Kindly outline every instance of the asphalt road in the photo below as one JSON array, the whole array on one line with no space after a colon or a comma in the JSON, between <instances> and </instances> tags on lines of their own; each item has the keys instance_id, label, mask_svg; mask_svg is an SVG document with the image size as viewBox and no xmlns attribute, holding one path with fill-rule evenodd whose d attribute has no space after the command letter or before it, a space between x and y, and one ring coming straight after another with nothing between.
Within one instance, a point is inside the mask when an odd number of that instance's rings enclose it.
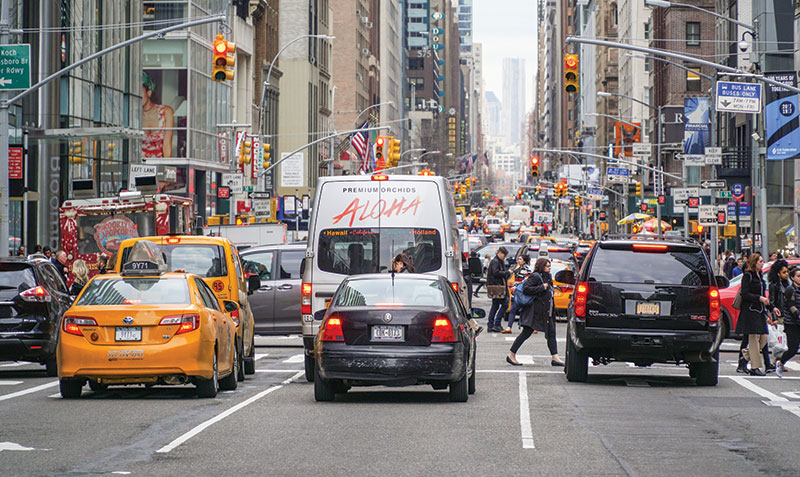
<instances>
[{"instance_id":1,"label":"asphalt road","mask_svg":"<svg viewBox=\"0 0 800 477\"><path fill-rule=\"evenodd\" d=\"M390 388L355 388L332 403L315 403L312 386L302 378L302 351L300 338L258 338L257 373L232 392L224 392L211 400L195 398L191 387L115 388L97 394L85 389L81 400L61 400L56 379L45 377L43 367L24 363L0 363L0 475L114 474L119 475L380 475L468 474L473 475L798 475L797 430L800 423L800 363L782 379L745 377L735 372L737 342L726 343L719 386L711 388L697 387L684 367L662 366L640 369L621 364L591 367L588 384L567 383L561 368L552 367L543 335L534 335L517 354L526 366L514 369L503 361L513 336L485 333L479 337L477 392L467 403L449 403L446 391L433 391L430 387ZM564 324L559 324L559 351L563 359ZM475 305L488 308L484 293Z\"/></svg>"}]
</instances>

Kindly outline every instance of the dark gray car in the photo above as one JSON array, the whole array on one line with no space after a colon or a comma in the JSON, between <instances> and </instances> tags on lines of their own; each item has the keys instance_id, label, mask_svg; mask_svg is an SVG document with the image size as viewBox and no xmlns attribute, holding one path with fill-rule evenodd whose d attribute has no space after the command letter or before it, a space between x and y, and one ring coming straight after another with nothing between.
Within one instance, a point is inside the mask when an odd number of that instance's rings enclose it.
<instances>
[{"instance_id":1,"label":"dark gray car","mask_svg":"<svg viewBox=\"0 0 800 477\"><path fill-rule=\"evenodd\" d=\"M254 317L256 334L293 334L302 332L300 294L301 296L301 283L300 266L305 255L306 243L265 245L242 250L241 255L247 275L257 274L261 282L260 288L248 298Z\"/></svg>"}]
</instances>

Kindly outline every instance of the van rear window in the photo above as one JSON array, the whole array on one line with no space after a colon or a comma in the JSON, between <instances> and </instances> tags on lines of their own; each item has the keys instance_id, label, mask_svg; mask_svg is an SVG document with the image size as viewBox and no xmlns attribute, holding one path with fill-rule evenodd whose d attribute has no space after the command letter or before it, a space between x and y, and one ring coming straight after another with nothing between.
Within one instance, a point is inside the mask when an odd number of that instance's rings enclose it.
<instances>
[{"instance_id":1,"label":"van rear window","mask_svg":"<svg viewBox=\"0 0 800 477\"><path fill-rule=\"evenodd\" d=\"M600 247L595 251L589 274L589 281L627 283L648 283L672 285L699 286L711 286L704 253L700 250L693 252L637 253L630 250L607 249Z\"/></svg>"},{"instance_id":2,"label":"van rear window","mask_svg":"<svg viewBox=\"0 0 800 477\"><path fill-rule=\"evenodd\" d=\"M417 228L343 228L321 230L318 246L318 265L321 271L347 275L352 275L382 272L388 270L394 257L401 252L410 256L417 273L422 273L440 270L442 263L442 246L441 237L437 229Z\"/></svg>"}]
</instances>

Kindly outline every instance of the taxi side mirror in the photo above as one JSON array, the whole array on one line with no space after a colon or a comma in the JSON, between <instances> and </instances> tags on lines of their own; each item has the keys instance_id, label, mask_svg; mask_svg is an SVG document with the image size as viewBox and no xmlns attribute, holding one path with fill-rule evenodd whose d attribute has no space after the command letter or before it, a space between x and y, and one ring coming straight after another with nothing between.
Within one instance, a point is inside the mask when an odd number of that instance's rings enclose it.
<instances>
[{"instance_id":1,"label":"taxi side mirror","mask_svg":"<svg viewBox=\"0 0 800 477\"><path fill-rule=\"evenodd\" d=\"M225 310L227 313L231 313L239 309L239 308L238 304L232 301L226 301L228 300L224 301L224 306Z\"/></svg>"},{"instance_id":2,"label":"taxi side mirror","mask_svg":"<svg viewBox=\"0 0 800 477\"><path fill-rule=\"evenodd\" d=\"M575 283L575 275L573 271L569 270L562 270L557 272L554 277L554 281L567 284L574 285Z\"/></svg>"},{"instance_id":3,"label":"taxi side mirror","mask_svg":"<svg viewBox=\"0 0 800 477\"><path fill-rule=\"evenodd\" d=\"M261 283L260 279L258 275L252 275L247 277L248 291L248 295L252 294L261 287Z\"/></svg>"},{"instance_id":4,"label":"taxi side mirror","mask_svg":"<svg viewBox=\"0 0 800 477\"><path fill-rule=\"evenodd\" d=\"M314 313L314 320L318 321L322 321L327 311L327 309L321 309L323 310L318 310L318 311Z\"/></svg>"}]
</instances>

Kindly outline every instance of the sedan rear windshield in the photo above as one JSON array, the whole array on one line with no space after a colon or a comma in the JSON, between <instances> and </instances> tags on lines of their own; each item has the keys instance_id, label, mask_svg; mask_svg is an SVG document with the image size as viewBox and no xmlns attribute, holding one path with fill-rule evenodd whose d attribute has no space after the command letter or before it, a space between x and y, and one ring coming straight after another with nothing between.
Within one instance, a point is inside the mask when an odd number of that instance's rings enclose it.
<instances>
[{"instance_id":1,"label":"sedan rear windshield","mask_svg":"<svg viewBox=\"0 0 800 477\"><path fill-rule=\"evenodd\" d=\"M589 274L589 281L627 283L646 283L693 286L710 286L710 280L705 257L703 251L699 249L695 251L674 251L663 253L656 253L634 252L629 250L606 249L601 247L595 251Z\"/></svg>"},{"instance_id":2,"label":"sedan rear windshield","mask_svg":"<svg viewBox=\"0 0 800 477\"><path fill-rule=\"evenodd\" d=\"M85 289L76 306L121 305L187 305L191 303L187 282L184 278L162 278L125 278L93 280Z\"/></svg>"},{"instance_id":3,"label":"sedan rear windshield","mask_svg":"<svg viewBox=\"0 0 800 477\"><path fill-rule=\"evenodd\" d=\"M318 265L321 270L327 272L348 275L382 272L388 270L394 257L400 253L404 253L410 257L416 272L423 273L439 270L442 265L442 250L441 237L437 229L415 228L346 228L342 229L325 229L320 233L318 251Z\"/></svg>"},{"instance_id":4,"label":"sedan rear windshield","mask_svg":"<svg viewBox=\"0 0 800 477\"><path fill-rule=\"evenodd\" d=\"M444 306L443 292L438 280L422 280L397 278L392 280L387 275L387 279L375 280L353 280L344 282L336 298L335 305L339 307L388 306L411 306L440 307Z\"/></svg>"}]
</instances>

